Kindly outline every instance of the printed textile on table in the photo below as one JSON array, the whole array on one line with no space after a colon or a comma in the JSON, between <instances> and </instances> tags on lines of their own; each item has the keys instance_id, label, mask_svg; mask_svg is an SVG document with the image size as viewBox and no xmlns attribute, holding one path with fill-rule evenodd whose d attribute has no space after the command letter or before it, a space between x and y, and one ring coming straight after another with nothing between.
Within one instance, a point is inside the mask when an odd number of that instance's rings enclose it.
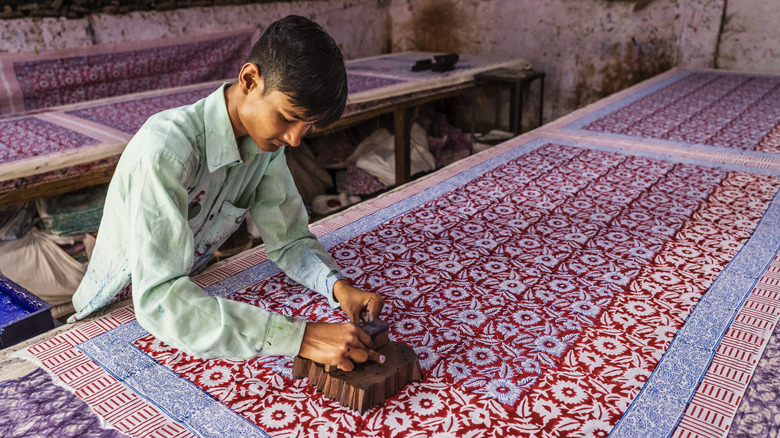
<instances>
[{"instance_id":1,"label":"printed textile on table","mask_svg":"<svg viewBox=\"0 0 780 438\"><path fill-rule=\"evenodd\" d=\"M145 336L135 342L138 348L276 437L301 428L360 434L380 430L393 435L423 430L482 430L500 425L508 434L570 431L608 432L635 397L695 304L750 236L780 186L776 177L548 143L366 232L330 248L345 273L358 286L381 293L387 302L386 313L394 339L408 343L418 353L426 379L361 417L320 396L303 382L290 380L291 358L267 357L245 362L196 359ZM313 320L345 321L314 294L277 274L229 297L281 313Z\"/></svg>"},{"instance_id":2,"label":"printed textile on table","mask_svg":"<svg viewBox=\"0 0 780 438\"><path fill-rule=\"evenodd\" d=\"M4 120L0 121L0 163L6 164L12 162L65 151L82 147L99 144L100 141L70 129L33 117Z\"/></svg>"},{"instance_id":3,"label":"printed textile on table","mask_svg":"<svg viewBox=\"0 0 780 438\"><path fill-rule=\"evenodd\" d=\"M780 99L780 76L739 75L708 72L689 72L644 91L635 94L583 119L572 126L593 133L624 136L630 138L646 138L674 143L702 145L748 151L780 154L780 108L777 104Z\"/></svg>"}]
</instances>

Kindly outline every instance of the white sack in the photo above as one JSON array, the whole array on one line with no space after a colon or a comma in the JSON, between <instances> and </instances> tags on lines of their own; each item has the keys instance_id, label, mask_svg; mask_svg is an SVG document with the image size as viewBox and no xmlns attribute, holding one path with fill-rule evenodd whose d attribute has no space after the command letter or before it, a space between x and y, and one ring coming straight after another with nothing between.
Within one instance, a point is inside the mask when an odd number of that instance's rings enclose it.
<instances>
[{"instance_id":1,"label":"white sack","mask_svg":"<svg viewBox=\"0 0 780 438\"><path fill-rule=\"evenodd\" d=\"M394 137L385 129L379 129L361 142L348 160L354 162L360 168L374 176L385 186L395 186L395 152ZM435 169L435 159L430 152L427 135L422 127L415 123L411 129L410 142L411 156L410 154L411 174Z\"/></svg>"}]
</instances>

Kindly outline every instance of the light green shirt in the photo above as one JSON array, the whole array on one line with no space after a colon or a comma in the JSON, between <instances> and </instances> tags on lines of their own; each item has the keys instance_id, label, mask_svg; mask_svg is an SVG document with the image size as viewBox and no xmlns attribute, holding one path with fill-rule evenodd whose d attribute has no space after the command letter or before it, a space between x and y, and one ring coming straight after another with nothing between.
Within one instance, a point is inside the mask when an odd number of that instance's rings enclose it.
<instances>
[{"instance_id":1,"label":"light green shirt","mask_svg":"<svg viewBox=\"0 0 780 438\"><path fill-rule=\"evenodd\" d=\"M338 271L336 263L308 228L308 215L288 169L282 148L272 153L262 151L248 135L237 144L224 100L225 84L209 96L191 105L164 111L151 117L130 141L119 162L109 187L97 240L87 272L73 298L77 313L69 321L81 319L107 304L131 281L136 318L145 329L166 343L200 357L250 358L261 355L297 355L305 329L305 321L273 313L254 306L207 295L188 276L202 267L225 240L238 228L248 210L251 214L265 243L267 256L291 278L327 297L332 307L339 307L332 294L334 283L343 277Z\"/></svg>"}]
</instances>

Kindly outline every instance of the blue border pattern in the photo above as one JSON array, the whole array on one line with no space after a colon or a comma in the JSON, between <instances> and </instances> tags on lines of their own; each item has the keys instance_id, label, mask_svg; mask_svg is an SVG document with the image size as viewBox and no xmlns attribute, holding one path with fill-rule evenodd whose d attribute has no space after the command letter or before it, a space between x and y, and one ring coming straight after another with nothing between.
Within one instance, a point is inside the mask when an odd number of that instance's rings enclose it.
<instances>
[{"instance_id":1,"label":"blue border pattern","mask_svg":"<svg viewBox=\"0 0 780 438\"><path fill-rule=\"evenodd\" d=\"M665 437L672 433L705 373L719 343L739 309L780 248L780 195L776 195L750 239L721 273L690 315L640 392L619 421L610 436L621 437ZM80 349L109 373L195 433L205 436L269 436L258 427L232 411L197 386L157 363L132 343L148 333L135 320L78 345ZM682 158L654 152L625 150L618 148L543 137L524 143L448 178L437 184L321 237L320 240L327 249L354 237L430 201L503 164L550 143L724 169L776 176L780 176L780 171L687 158ZM266 261L206 288L209 295L226 297L281 271L271 261Z\"/></svg>"},{"instance_id":2,"label":"blue border pattern","mask_svg":"<svg viewBox=\"0 0 780 438\"><path fill-rule=\"evenodd\" d=\"M667 437L672 435L710 364L723 337L758 281L777 255L780 247L780 195L776 194L753 234L743 247L719 275L688 317L646 383L611 432L610 437Z\"/></svg>"},{"instance_id":3,"label":"blue border pattern","mask_svg":"<svg viewBox=\"0 0 780 438\"><path fill-rule=\"evenodd\" d=\"M173 419L198 436L219 438L226 437L250 437L271 438L261 428L239 415L188 380L181 377L166 367L162 366L134 345L134 341L149 334L134 320L80 344L78 348L111 375Z\"/></svg>"}]
</instances>

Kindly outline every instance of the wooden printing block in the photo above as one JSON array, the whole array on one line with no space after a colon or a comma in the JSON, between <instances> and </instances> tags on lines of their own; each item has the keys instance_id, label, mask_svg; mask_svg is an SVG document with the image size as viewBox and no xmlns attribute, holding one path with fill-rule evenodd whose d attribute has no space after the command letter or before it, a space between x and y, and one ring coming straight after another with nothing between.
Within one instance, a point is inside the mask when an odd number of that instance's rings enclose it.
<instances>
[{"instance_id":1,"label":"wooden printing block","mask_svg":"<svg viewBox=\"0 0 780 438\"><path fill-rule=\"evenodd\" d=\"M407 344L396 342L389 342L377 351L386 357L385 363L378 363L369 361L355 364L355 368L350 372L345 372L337 369L327 373L324 366L297 355L294 360L292 373L295 378L308 378L311 385L316 387L327 398L338 401L342 405L361 414L380 404L397 393L410 381L422 381L422 371L416 354Z\"/></svg>"}]
</instances>

